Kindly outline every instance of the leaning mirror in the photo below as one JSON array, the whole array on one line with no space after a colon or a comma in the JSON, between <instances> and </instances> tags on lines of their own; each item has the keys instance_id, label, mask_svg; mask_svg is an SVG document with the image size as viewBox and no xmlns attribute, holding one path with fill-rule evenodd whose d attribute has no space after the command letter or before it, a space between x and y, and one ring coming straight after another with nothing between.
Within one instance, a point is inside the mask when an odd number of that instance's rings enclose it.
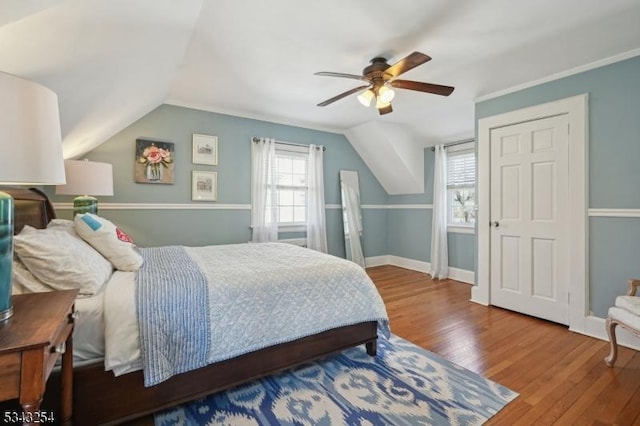
<instances>
[{"instance_id":1,"label":"leaning mirror","mask_svg":"<svg viewBox=\"0 0 640 426\"><path fill-rule=\"evenodd\" d=\"M346 258L358 264L364 268L365 262L362 245L362 239L363 233L358 172L356 171L340 170L340 176L341 196L342 202L344 235L345 241Z\"/></svg>"}]
</instances>

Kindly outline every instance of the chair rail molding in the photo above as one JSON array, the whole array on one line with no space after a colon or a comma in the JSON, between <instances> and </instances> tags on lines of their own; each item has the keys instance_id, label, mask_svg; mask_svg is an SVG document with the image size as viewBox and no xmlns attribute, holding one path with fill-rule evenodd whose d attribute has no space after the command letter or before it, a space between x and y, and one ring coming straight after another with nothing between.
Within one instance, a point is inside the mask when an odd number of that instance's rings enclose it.
<instances>
[{"instance_id":1,"label":"chair rail molding","mask_svg":"<svg viewBox=\"0 0 640 426\"><path fill-rule=\"evenodd\" d=\"M100 210L199 210L251 210L251 204L232 204L210 203L108 203L100 202ZM365 210L384 210L407 209L432 209L432 204L365 204L360 207ZM53 203L56 210L73 210L73 203L62 202ZM326 204L324 209L331 210L342 209L341 204Z\"/></svg>"},{"instance_id":2,"label":"chair rail molding","mask_svg":"<svg viewBox=\"0 0 640 426\"><path fill-rule=\"evenodd\" d=\"M588 217L608 217L631 218L640 218L640 209L632 209L626 208L622 209L618 208L589 208L588 211Z\"/></svg>"}]
</instances>

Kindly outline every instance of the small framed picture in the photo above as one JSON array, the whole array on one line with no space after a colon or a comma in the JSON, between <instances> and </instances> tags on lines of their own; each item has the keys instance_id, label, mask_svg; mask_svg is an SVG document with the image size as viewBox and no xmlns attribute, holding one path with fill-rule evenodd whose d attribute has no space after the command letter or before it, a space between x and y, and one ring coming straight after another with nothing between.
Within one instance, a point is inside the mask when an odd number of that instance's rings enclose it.
<instances>
[{"instance_id":1,"label":"small framed picture","mask_svg":"<svg viewBox=\"0 0 640 426\"><path fill-rule=\"evenodd\" d=\"M193 134L193 139L192 164L214 165L218 165L218 138L214 136L198 134Z\"/></svg>"},{"instance_id":2,"label":"small framed picture","mask_svg":"<svg viewBox=\"0 0 640 426\"><path fill-rule=\"evenodd\" d=\"M192 201L217 201L217 172L203 171L192 171Z\"/></svg>"}]
</instances>

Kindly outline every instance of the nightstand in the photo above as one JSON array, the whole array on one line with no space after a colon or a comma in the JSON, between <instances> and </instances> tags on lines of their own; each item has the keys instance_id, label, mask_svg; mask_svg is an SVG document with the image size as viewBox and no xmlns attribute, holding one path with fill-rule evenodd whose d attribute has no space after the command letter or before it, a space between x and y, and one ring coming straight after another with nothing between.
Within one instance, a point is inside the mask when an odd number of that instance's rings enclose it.
<instances>
[{"instance_id":1,"label":"nightstand","mask_svg":"<svg viewBox=\"0 0 640 426\"><path fill-rule=\"evenodd\" d=\"M0 323L0 401L18 398L24 412L4 412L0 421L6 423L50 423L52 419L63 424L70 424L72 414L72 392L73 364L72 335L74 323L74 302L78 290L60 291L16 295L12 298L14 313L10 319ZM53 413L40 411L40 406L48 378L59 356L62 356L62 404L59 417Z\"/></svg>"}]
</instances>

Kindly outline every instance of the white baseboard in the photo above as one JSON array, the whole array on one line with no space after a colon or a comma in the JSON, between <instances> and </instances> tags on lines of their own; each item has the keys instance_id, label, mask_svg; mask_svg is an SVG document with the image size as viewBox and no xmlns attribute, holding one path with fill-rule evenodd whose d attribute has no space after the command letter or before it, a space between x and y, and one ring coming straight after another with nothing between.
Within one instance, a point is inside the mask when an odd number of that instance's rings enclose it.
<instances>
[{"instance_id":1,"label":"white baseboard","mask_svg":"<svg viewBox=\"0 0 640 426\"><path fill-rule=\"evenodd\" d=\"M585 319L584 330L572 330L588 336L600 339L608 342L609 340L606 329L604 318L593 316L587 316ZM634 336L623 328L618 326L616 329L616 339L619 345L636 350L640 350L640 339Z\"/></svg>"},{"instance_id":2,"label":"white baseboard","mask_svg":"<svg viewBox=\"0 0 640 426\"><path fill-rule=\"evenodd\" d=\"M389 256L385 255L381 256L367 257L365 259L365 263L366 267L373 267L386 265L390 264L389 261Z\"/></svg>"},{"instance_id":3,"label":"white baseboard","mask_svg":"<svg viewBox=\"0 0 640 426\"><path fill-rule=\"evenodd\" d=\"M395 266L404 268L428 274L431 268L430 263L413 259L406 258L397 256L389 255L389 264Z\"/></svg>"},{"instance_id":4,"label":"white baseboard","mask_svg":"<svg viewBox=\"0 0 640 426\"><path fill-rule=\"evenodd\" d=\"M474 286L471 290L471 296L470 301L484 306L489 306L488 300L485 300L485 298L480 292L478 286Z\"/></svg>"},{"instance_id":5,"label":"white baseboard","mask_svg":"<svg viewBox=\"0 0 640 426\"><path fill-rule=\"evenodd\" d=\"M431 267L429 262L422 261L391 255L382 255L384 256L367 257L365 261L367 267L372 267L376 266L389 265L400 267L420 272L429 274ZM474 271L465 270L453 267L449 267L449 278L458 281L470 284L474 284L475 275Z\"/></svg>"},{"instance_id":6,"label":"white baseboard","mask_svg":"<svg viewBox=\"0 0 640 426\"><path fill-rule=\"evenodd\" d=\"M461 269L453 267L449 267L449 278L454 280L473 285L475 284L475 272L473 271Z\"/></svg>"}]
</instances>

